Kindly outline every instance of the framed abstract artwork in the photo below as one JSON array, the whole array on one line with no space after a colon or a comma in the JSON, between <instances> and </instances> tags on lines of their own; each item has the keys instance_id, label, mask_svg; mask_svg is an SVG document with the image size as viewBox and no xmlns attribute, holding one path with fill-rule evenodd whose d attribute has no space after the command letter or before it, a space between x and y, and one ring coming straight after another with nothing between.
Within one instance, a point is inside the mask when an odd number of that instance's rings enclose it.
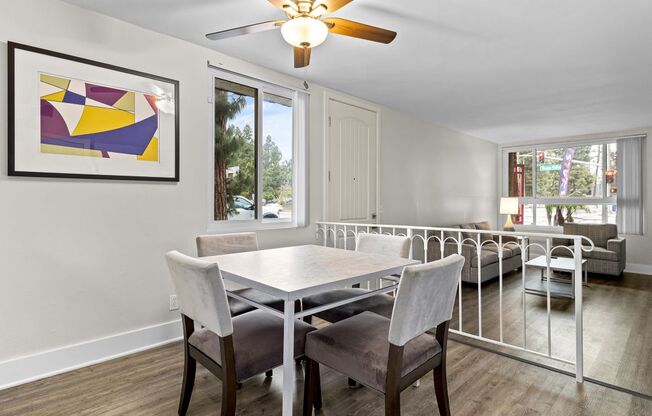
<instances>
[{"instance_id":1,"label":"framed abstract artwork","mask_svg":"<svg viewBox=\"0 0 652 416\"><path fill-rule=\"evenodd\" d=\"M179 181L179 81L25 45L8 42L8 95L9 99L8 172L9 176L24 176L163 181Z\"/></svg>"}]
</instances>

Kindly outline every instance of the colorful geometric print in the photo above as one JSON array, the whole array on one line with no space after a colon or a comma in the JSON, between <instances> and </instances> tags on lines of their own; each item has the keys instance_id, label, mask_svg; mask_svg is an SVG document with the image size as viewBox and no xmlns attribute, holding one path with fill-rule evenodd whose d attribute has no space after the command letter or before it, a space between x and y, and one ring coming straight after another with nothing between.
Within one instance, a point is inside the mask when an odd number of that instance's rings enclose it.
<instances>
[{"instance_id":1,"label":"colorful geometric print","mask_svg":"<svg viewBox=\"0 0 652 416\"><path fill-rule=\"evenodd\" d=\"M107 158L125 158L142 161L159 161L159 124L156 96L94 84L71 78L67 78L41 73L40 77L41 153Z\"/></svg>"}]
</instances>

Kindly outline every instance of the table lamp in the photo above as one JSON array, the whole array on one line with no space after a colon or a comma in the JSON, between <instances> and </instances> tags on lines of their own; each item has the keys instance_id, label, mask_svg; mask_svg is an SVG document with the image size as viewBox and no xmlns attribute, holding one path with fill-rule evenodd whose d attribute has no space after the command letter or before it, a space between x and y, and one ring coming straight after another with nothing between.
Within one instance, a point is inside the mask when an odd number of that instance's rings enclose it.
<instances>
[{"instance_id":1,"label":"table lamp","mask_svg":"<svg viewBox=\"0 0 652 416\"><path fill-rule=\"evenodd\" d=\"M512 215L519 214L519 199L516 197L502 197L500 201L500 214L504 214L507 215L507 219L503 229L506 231L515 231L514 225L512 221Z\"/></svg>"}]
</instances>

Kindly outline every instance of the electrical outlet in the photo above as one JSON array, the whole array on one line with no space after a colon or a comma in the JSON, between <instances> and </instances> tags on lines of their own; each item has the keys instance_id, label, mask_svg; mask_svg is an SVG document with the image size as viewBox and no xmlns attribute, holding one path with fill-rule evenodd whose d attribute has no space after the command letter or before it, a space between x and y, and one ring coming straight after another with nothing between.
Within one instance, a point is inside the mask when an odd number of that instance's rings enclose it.
<instances>
[{"instance_id":1,"label":"electrical outlet","mask_svg":"<svg viewBox=\"0 0 652 416\"><path fill-rule=\"evenodd\" d=\"M177 300L177 296L176 294L172 294L169 298L169 310L171 311L178 310L179 308Z\"/></svg>"}]
</instances>

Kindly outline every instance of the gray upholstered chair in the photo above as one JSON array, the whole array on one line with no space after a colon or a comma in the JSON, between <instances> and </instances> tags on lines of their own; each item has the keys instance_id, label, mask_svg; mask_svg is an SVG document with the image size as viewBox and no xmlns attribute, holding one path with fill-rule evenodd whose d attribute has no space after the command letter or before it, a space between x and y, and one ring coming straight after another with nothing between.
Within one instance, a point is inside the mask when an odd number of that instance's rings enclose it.
<instances>
[{"instance_id":1,"label":"gray upholstered chair","mask_svg":"<svg viewBox=\"0 0 652 416\"><path fill-rule=\"evenodd\" d=\"M189 405L194 383L197 361L222 380L222 395L221 416L235 416L237 384L246 379L281 365L283 361L283 335L284 323L282 319L262 311L251 312L232 318L223 281L217 264L193 258L174 251L166 254L166 260L178 298L180 312L182 317L184 341L184 373L178 415L185 415ZM297 359L303 356L306 334L315 328L297 319L295 323L295 341L294 350ZM194 322L201 324L200 329L195 330ZM316 401L319 406L320 397Z\"/></svg>"},{"instance_id":2,"label":"gray upholstered chair","mask_svg":"<svg viewBox=\"0 0 652 416\"><path fill-rule=\"evenodd\" d=\"M317 313L315 316L332 323L342 320L366 311L371 311L386 317L390 317L392 312L394 297L386 294L380 294ZM410 244L410 239L403 236L394 236L366 233L362 233L357 236L356 251L382 255L407 258L409 254ZM303 308L308 309L339 301L366 293L367 289L355 288L333 290L307 297L302 299ZM312 318L307 317L308 323Z\"/></svg>"},{"instance_id":3,"label":"gray upholstered chair","mask_svg":"<svg viewBox=\"0 0 652 416\"><path fill-rule=\"evenodd\" d=\"M308 372L306 380L304 403L304 416L312 415L312 403L319 393L317 384L320 364L330 367L385 395L385 415L400 415L400 392L428 373L433 371L435 389L440 415L450 415L447 389L446 368L446 354L449 323L451 319L456 290L465 258L456 254L438 261L405 268L401 277L391 319L367 311L308 334L305 349ZM437 333L433 336L426 332L435 327Z\"/></svg>"},{"instance_id":4,"label":"gray upholstered chair","mask_svg":"<svg viewBox=\"0 0 652 416\"><path fill-rule=\"evenodd\" d=\"M563 227L563 233L569 235L579 235L584 236L592 240L594 244L593 250L590 250L590 246L585 246L585 251L582 252L583 257L587 259L587 272L606 275L620 276L624 272L626 265L626 240L618 236L618 227L614 224L587 224L565 223ZM553 240L554 246L573 246L572 240L558 238ZM572 257L572 251L564 249L556 249L554 254L563 257Z\"/></svg>"},{"instance_id":5,"label":"gray upholstered chair","mask_svg":"<svg viewBox=\"0 0 652 416\"><path fill-rule=\"evenodd\" d=\"M253 251L258 251L258 245L256 233L251 232L247 233L222 234L218 235L203 235L196 238L198 256L203 257ZM283 312L284 306L284 301L251 288L235 289L232 292L251 300L274 308ZM254 311L255 307L236 299L230 297L228 299L232 316L237 316L247 312Z\"/></svg>"}]
</instances>

